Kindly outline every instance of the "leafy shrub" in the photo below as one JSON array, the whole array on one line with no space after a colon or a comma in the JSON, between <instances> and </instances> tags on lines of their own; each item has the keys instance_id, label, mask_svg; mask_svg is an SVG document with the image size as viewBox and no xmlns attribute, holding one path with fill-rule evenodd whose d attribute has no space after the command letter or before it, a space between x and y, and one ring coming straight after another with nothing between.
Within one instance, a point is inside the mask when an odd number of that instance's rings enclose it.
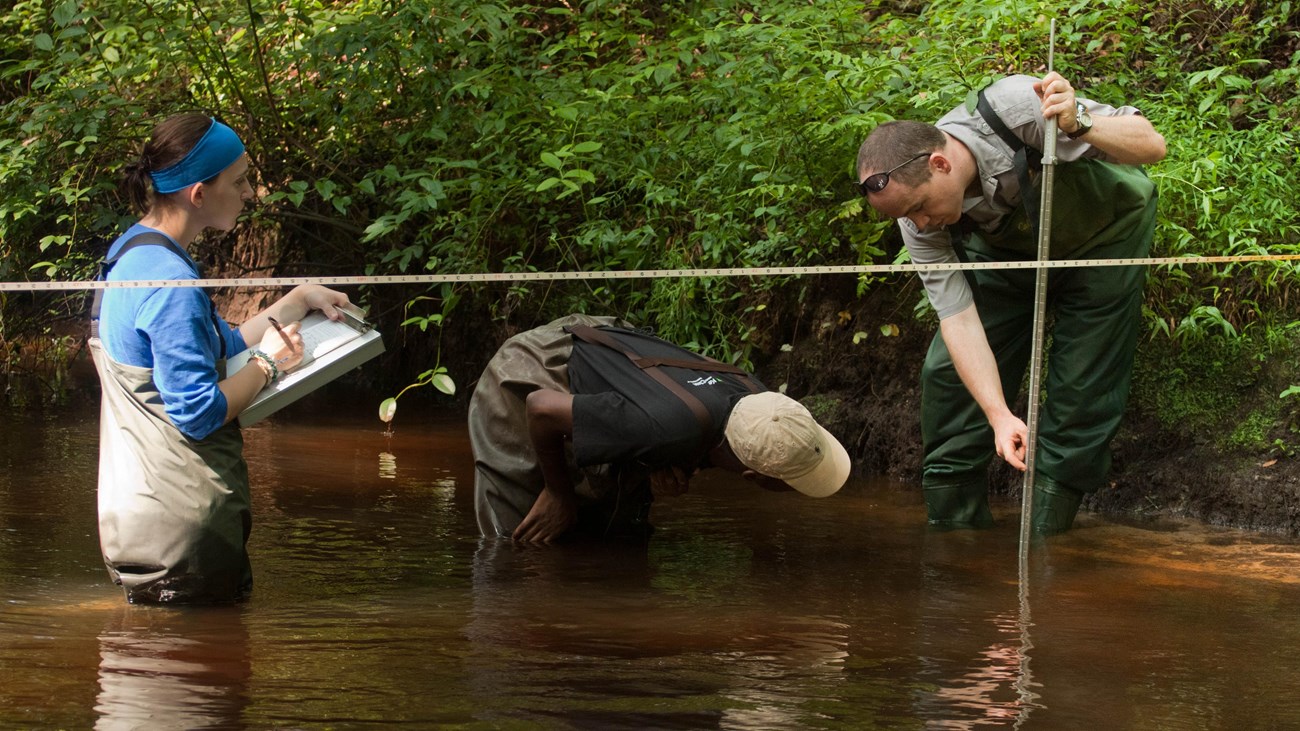
<instances>
[{"instance_id":1,"label":"leafy shrub","mask_svg":"<svg viewBox=\"0 0 1300 731\"><path fill-rule=\"evenodd\" d=\"M221 115L244 135L260 181L262 198L251 225L277 231L291 260L325 263L330 273L423 273L634 269L866 263L890 260L894 226L871 215L855 196L852 165L857 144L873 126L890 118L932 119L1004 72L1042 73L1048 54L1048 12L1060 12L1054 65L1092 98L1139 105L1169 140L1170 158L1150 169L1162 196L1156 255L1291 252L1300 244L1296 207L1297 31L1292 3L1172 0L1153 5L1114 0L1070 4L882 1L660 3L596 0L588 2L244 0L122 3L111 0L25 0L0 13L0 278L88 278L103 244L130 220L114 189L116 172L158 118L195 108ZM407 321L440 324L472 309L526 325L565 311L601 311L657 325L663 335L735 362L758 356L753 335L776 315L758 304L815 294L816 282L742 278L421 287L402 291ZM1295 264L1167 268L1154 272L1145 313L1152 336L1189 341L1280 338L1295 318ZM18 336L14 301L4 302L4 337ZM79 298L51 309L79 318ZM878 282L864 276L859 292Z\"/></svg>"}]
</instances>

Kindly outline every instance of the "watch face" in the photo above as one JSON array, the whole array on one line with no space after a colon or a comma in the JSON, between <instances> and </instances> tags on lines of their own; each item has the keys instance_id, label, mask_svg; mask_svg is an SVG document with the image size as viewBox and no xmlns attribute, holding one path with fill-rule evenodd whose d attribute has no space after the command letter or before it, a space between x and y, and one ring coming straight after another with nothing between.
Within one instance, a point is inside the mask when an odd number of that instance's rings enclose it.
<instances>
[{"instance_id":1,"label":"watch face","mask_svg":"<svg viewBox=\"0 0 1300 731\"><path fill-rule=\"evenodd\" d=\"M1082 102L1076 102L1076 130L1066 135L1071 138L1075 138L1088 132L1092 126L1092 120L1090 115L1087 111Z\"/></svg>"}]
</instances>

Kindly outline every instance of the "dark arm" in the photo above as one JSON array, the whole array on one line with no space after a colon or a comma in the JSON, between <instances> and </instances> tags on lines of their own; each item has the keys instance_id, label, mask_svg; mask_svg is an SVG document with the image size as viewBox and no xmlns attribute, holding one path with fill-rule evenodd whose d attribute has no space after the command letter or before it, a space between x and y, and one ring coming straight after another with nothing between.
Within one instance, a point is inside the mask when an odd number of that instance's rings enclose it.
<instances>
[{"instance_id":1,"label":"dark arm","mask_svg":"<svg viewBox=\"0 0 1300 731\"><path fill-rule=\"evenodd\" d=\"M530 393L526 400L526 410L530 440L537 454L545 485L528 514L512 534L512 539L520 541L549 543L558 538L576 522L576 496L569 480L565 456L565 441L570 438L573 430L573 398L571 394L544 389Z\"/></svg>"}]
</instances>

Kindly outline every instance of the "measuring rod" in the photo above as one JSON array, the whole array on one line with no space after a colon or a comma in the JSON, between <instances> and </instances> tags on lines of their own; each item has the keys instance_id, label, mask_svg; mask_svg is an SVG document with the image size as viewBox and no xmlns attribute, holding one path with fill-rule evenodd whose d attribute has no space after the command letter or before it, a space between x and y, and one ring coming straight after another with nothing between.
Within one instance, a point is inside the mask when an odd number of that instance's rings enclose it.
<instances>
[{"instance_id":1,"label":"measuring rod","mask_svg":"<svg viewBox=\"0 0 1300 731\"><path fill-rule=\"evenodd\" d=\"M1020 556L1022 563L1026 560L1031 531L1036 455L1037 431L1039 413L1048 272L1046 268L1038 266L1036 274L1027 400L1028 405L1026 422L1027 430L1025 463L1026 467L1022 489L1020 537ZM1041 264L1049 259L1053 205L1053 189L1058 128L1057 117L1048 121L1042 152L1040 214L1038 229L1037 261ZM1047 72L1051 74L1054 68L1055 19L1052 19L1050 28Z\"/></svg>"}]
</instances>

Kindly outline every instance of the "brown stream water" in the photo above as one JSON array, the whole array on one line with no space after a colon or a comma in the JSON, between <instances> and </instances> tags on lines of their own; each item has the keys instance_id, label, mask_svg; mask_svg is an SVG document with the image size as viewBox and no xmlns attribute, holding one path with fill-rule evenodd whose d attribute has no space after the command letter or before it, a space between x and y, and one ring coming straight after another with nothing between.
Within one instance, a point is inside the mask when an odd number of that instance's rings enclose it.
<instances>
[{"instance_id":1,"label":"brown stream water","mask_svg":"<svg viewBox=\"0 0 1300 731\"><path fill-rule=\"evenodd\" d=\"M764 492L722 475L697 480L690 494L655 505L657 531L647 548L583 545L530 549L478 538L471 509L472 467L464 423L448 415L403 412L389 438L374 415L375 401L315 403L312 423L302 408L245 431L254 492L254 598L235 608L178 609L126 605L100 562L96 531L97 414L93 404L51 415L4 415L0 470L0 728L865 729L1271 729L1300 728L1300 546L1267 536L1181 524L1126 526L1084 514L1074 532L1032 545L1022 597L1017 559L1018 505L994 505L999 525L989 532L929 532L917 486L860 479L825 501Z\"/></svg>"}]
</instances>

